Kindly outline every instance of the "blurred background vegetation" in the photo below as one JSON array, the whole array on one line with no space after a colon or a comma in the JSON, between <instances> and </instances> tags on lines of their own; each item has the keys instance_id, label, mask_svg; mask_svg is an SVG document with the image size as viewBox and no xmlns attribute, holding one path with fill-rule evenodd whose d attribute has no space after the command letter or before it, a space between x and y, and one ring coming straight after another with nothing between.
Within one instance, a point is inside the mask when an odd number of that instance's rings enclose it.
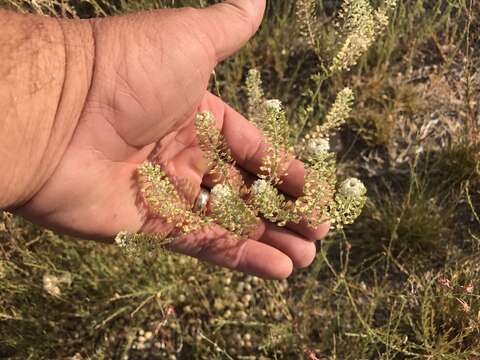
<instances>
[{"instance_id":1,"label":"blurred background vegetation","mask_svg":"<svg viewBox=\"0 0 480 360\"><path fill-rule=\"evenodd\" d=\"M295 273L288 281L267 281L203 264L195 260L160 251L142 259L127 258L115 247L63 237L34 226L5 212L0 217L0 358L35 359L471 359L480 359L480 109L480 3L475 0L400 0L387 31L353 70L323 82L313 104L313 117L321 120L338 91L346 85L353 87L357 98L351 122L336 137L334 146L339 155L340 173L361 177L369 189L367 206L358 222L318 243L318 258L310 268ZM243 85L247 69L257 67L261 70L267 97L282 99L292 120L310 102L307 90L314 87L318 57L300 37L295 16L295 1L269 1L265 20L258 34L239 54L218 66L212 88L239 110L246 111ZM53 16L90 18L164 7L205 6L212 1L100 0L75 1L49 0L0 0L0 7ZM320 45L332 43L333 19L342 1L318 0Z\"/></svg>"}]
</instances>

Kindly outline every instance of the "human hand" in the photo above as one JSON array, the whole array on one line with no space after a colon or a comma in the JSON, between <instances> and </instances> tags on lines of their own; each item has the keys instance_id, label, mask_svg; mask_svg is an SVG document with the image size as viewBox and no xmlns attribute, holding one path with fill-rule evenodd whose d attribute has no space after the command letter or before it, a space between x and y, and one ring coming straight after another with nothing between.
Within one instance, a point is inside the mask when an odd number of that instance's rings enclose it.
<instances>
[{"instance_id":1,"label":"human hand","mask_svg":"<svg viewBox=\"0 0 480 360\"><path fill-rule=\"evenodd\" d=\"M199 10L194 9L162 10L96 20L91 23L95 42L94 70L87 99L72 138L54 173L32 199L17 212L55 230L87 238L111 239L119 231L167 232L172 228L161 219L150 218L139 205L135 174L139 165L154 155L171 177L186 179L194 186L190 196L193 204L202 184L207 187L213 186L208 176L208 166L196 141L194 118L197 111L211 111L239 167L249 174L258 173L265 147L260 132L241 115L206 90L210 75L216 64L238 50L254 33L260 24L266 3L262 0L234 0ZM268 278L283 278L289 275L294 267L309 266L315 255L314 241L324 236L328 230L327 224L314 231L301 224L291 224L284 229L263 221L254 238L240 242L221 229L216 227L207 233L187 235L172 244L172 249L220 265ZM303 186L303 164L293 159L280 190L293 197L300 196Z\"/></svg>"}]
</instances>

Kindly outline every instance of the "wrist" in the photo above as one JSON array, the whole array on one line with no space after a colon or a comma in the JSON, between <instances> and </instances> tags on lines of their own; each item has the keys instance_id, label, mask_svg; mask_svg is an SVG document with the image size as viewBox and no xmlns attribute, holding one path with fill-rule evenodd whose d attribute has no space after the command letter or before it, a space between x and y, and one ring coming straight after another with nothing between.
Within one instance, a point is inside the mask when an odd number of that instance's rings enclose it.
<instances>
[{"instance_id":1,"label":"wrist","mask_svg":"<svg viewBox=\"0 0 480 360\"><path fill-rule=\"evenodd\" d=\"M0 98L7 99L3 106L7 115L0 119L0 153L3 159L0 163L0 208L16 208L26 203L39 191L56 169L72 137L84 106L91 81L94 59L94 43L90 22L81 20L63 20L34 16L0 12L0 18L6 25L6 32L0 36L0 53L6 54L6 67L0 71Z\"/></svg>"}]
</instances>

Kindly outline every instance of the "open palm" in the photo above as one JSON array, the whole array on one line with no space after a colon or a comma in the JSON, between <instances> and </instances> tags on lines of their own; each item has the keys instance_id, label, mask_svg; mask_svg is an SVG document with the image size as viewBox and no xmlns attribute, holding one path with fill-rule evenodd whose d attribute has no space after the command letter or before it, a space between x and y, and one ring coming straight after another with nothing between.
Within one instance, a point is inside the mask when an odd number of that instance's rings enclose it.
<instances>
[{"instance_id":1,"label":"open palm","mask_svg":"<svg viewBox=\"0 0 480 360\"><path fill-rule=\"evenodd\" d=\"M213 113L238 165L247 173L254 174L258 171L265 146L257 129L237 112L206 90L209 78L216 64L239 49L255 32L260 24L265 5L265 1L232 0L199 11L195 9L163 10L98 20L91 23L95 39L95 66L89 95L74 135L56 171L43 188L21 211L29 217L56 230L87 238L110 239L121 230L133 231L163 232L171 230L162 220L149 217L139 204L135 175L138 165L152 157L161 163L169 176L188 180L193 186L190 196L193 203L202 186L212 186L207 177L208 166L197 143L193 118L198 111L207 110ZM329 228L324 226L314 231L305 226L292 224L288 229L281 229L264 221L254 239L238 242L221 228L215 228L205 234L188 235L172 245L173 249L220 265L269 278L282 278L288 276L294 267L303 267L311 263L315 254L315 246L312 240L323 237ZM303 165L294 159L282 186L283 191L293 197L301 195L303 183Z\"/></svg>"}]
</instances>

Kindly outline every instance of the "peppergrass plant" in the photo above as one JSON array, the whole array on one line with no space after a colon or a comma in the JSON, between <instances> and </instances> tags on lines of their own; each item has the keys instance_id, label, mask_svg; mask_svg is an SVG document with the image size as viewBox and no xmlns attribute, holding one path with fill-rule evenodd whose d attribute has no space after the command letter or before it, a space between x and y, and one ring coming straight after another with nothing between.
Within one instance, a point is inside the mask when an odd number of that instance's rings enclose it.
<instances>
[{"instance_id":1,"label":"peppergrass plant","mask_svg":"<svg viewBox=\"0 0 480 360\"><path fill-rule=\"evenodd\" d=\"M335 154L330 151L329 140L331 133L345 123L352 109L355 96L349 87L339 92L335 101L326 117L297 143L293 142L295 126L289 121L280 99L265 99L260 72L256 69L251 69L246 80L249 118L263 134L267 147L257 179L249 189L242 180L227 146L219 130L215 128L215 120L212 114L205 112L197 114L195 122L199 144L210 164L211 172L216 178L217 185L212 189L211 214L197 214L190 210L185 200L161 169L162 164L145 163L139 167L139 181L142 195L151 213L167 220L182 234L198 231L209 224L218 224L230 231L240 239L245 239L253 232L260 216L280 226L285 226L288 222L299 223L303 218L312 229L327 221L340 230L344 224L351 224L359 216L366 201L366 189L360 180L353 178L347 179L337 186ZM321 77L325 80L335 73L350 69L368 49L388 23L388 14L395 5L397 0L386 0L378 9L374 9L367 0L344 0L337 25L342 44ZM276 188L287 174L288 163L291 158L300 158L305 164L304 194L294 201L288 200ZM311 47L316 47L315 35L316 19L313 1L299 1L296 12L300 25L299 32ZM130 252L140 243L143 235L121 232L117 237L117 243ZM162 243L169 234L145 235L145 241L150 243L153 238Z\"/></svg>"},{"instance_id":2,"label":"peppergrass plant","mask_svg":"<svg viewBox=\"0 0 480 360\"><path fill-rule=\"evenodd\" d=\"M355 94L355 106L346 125L327 141L312 141L310 147L336 152L339 183L349 174L360 177L368 185L369 197L360 219L318 243L316 261L306 270L296 270L287 281L267 281L207 264L160 249L161 237L143 241L140 233L137 252L149 251L152 256L124 256L120 247L74 240L38 228L18 217L0 213L0 358L25 359L373 359L474 359L480 356L480 263L478 254L480 242L480 172L478 147L463 135L463 118L475 125L479 88L478 75L479 53L480 3L474 0L399 0L387 30L349 72L336 73L317 88L317 74L324 76L341 43L334 34L342 1L316 0L315 5L317 52L298 35L298 19L294 10L299 1L269 1L265 21L257 36L236 56L218 66L212 90L247 115L249 102L240 89L250 68L258 68L263 76L263 98L280 98L292 129L292 143L299 148L324 120L337 95L347 84ZM0 6L50 15L91 17L118 14L161 7L202 6L215 0L61 1L0 0ZM382 6L381 0L371 0L371 4ZM479 132L464 131L471 137ZM469 35L470 47L464 40Z\"/></svg>"}]
</instances>

